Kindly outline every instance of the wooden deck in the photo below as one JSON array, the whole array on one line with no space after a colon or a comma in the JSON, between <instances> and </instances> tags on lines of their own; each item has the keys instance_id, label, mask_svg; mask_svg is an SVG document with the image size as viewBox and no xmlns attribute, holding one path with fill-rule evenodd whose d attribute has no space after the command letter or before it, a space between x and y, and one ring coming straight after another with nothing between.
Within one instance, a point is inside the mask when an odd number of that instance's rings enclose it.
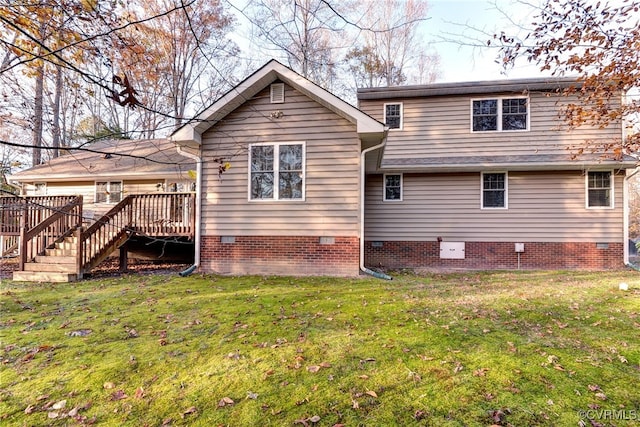
<instances>
[{"instance_id":1,"label":"wooden deck","mask_svg":"<svg viewBox=\"0 0 640 427\"><path fill-rule=\"evenodd\" d=\"M82 196L0 198L0 209L2 245L3 256L12 251L19 253L20 272L14 273L14 280L31 280L37 276L26 272L43 273L44 280L51 280L55 273L61 273L60 280L82 277L120 247L131 237L135 235L158 239L178 237L193 240L195 229L195 193L155 193L149 194L129 195L104 215L87 227L83 228Z\"/></svg>"}]
</instances>

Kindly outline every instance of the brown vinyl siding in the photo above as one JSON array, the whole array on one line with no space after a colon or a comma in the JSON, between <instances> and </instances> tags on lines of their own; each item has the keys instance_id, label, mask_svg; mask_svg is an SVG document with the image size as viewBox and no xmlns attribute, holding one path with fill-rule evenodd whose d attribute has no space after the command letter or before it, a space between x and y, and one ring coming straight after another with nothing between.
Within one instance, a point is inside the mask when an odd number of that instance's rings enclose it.
<instances>
[{"instance_id":1,"label":"brown vinyl siding","mask_svg":"<svg viewBox=\"0 0 640 427\"><path fill-rule=\"evenodd\" d=\"M285 84L285 103L271 105L268 87L249 100L203 134L202 145L204 160L203 169L203 235L261 236L358 236L359 152L360 142L354 125ZM255 143L281 143L286 142L305 142L305 200L248 201L248 145ZM231 168L218 177L219 164L212 160L222 158L231 164ZM281 111L282 118L271 118L271 113Z\"/></svg>"},{"instance_id":2,"label":"brown vinyl siding","mask_svg":"<svg viewBox=\"0 0 640 427\"><path fill-rule=\"evenodd\" d=\"M473 96L469 95L457 96L397 99L403 103L403 130L390 130L385 150L385 163L391 163L398 159L419 157L424 158L475 156L475 155L494 156L549 154L567 155L567 148L591 140L610 141L621 136L621 129L620 125L602 129L586 126L570 132L564 126L558 116L559 106L569 100L558 95L532 91L529 95L529 131L471 132L471 100L476 99L511 97L521 97L522 93ZM360 100L360 109L379 120L383 120L383 105L390 100Z\"/></svg>"},{"instance_id":3,"label":"brown vinyl siding","mask_svg":"<svg viewBox=\"0 0 640 427\"><path fill-rule=\"evenodd\" d=\"M403 174L403 202L383 202L383 188L382 175L367 175L365 234L367 241L408 241L435 240L439 237L449 241L501 242L621 242L623 238L623 173L615 174L614 209L585 209L585 177L582 171L526 172L510 171L508 175L508 209L480 209L480 173L440 174Z\"/></svg>"}]
</instances>

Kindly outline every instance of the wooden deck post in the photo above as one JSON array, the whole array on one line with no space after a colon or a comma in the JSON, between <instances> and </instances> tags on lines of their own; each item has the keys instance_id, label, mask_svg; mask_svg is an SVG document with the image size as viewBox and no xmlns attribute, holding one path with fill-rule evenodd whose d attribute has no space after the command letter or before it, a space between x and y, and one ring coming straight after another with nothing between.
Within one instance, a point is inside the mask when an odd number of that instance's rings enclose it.
<instances>
[{"instance_id":1,"label":"wooden deck post","mask_svg":"<svg viewBox=\"0 0 640 427\"><path fill-rule=\"evenodd\" d=\"M127 272L128 268L127 269L128 259L128 242L127 240L119 249L119 270L122 274L123 273Z\"/></svg>"}]
</instances>

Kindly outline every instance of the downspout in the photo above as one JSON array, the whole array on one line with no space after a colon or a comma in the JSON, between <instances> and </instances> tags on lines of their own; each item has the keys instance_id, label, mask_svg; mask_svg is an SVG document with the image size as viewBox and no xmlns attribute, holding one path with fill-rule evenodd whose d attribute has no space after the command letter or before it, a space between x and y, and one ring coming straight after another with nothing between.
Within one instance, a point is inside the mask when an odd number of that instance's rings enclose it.
<instances>
[{"instance_id":1,"label":"downspout","mask_svg":"<svg viewBox=\"0 0 640 427\"><path fill-rule=\"evenodd\" d=\"M374 277L387 280L391 280L393 278L383 273L374 271L365 267L364 263L365 261L365 235L364 231L365 205L365 173L366 159L365 161L366 154L374 150L382 148L386 143L386 134L382 142L379 144L363 150L361 154L360 173L360 183L361 187L360 192L360 241L359 262L360 270Z\"/></svg>"},{"instance_id":2,"label":"downspout","mask_svg":"<svg viewBox=\"0 0 640 427\"><path fill-rule=\"evenodd\" d=\"M624 232L623 249L623 261L625 265L636 270L640 271L640 267L633 264L629 261L629 217L630 213L629 200L629 182L631 178L640 172L640 168L636 167L635 171L631 174L627 174L624 179L623 190L624 211L623 215L623 228Z\"/></svg>"},{"instance_id":3,"label":"downspout","mask_svg":"<svg viewBox=\"0 0 640 427\"><path fill-rule=\"evenodd\" d=\"M195 212L194 249L194 264L178 274L182 277L185 277L193 273L200 266L200 253L201 231L202 192L202 157L187 151L183 151L178 144L177 149L178 153L184 156L192 159L196 161L196 199Z\"/></svg>"}]
</instances>

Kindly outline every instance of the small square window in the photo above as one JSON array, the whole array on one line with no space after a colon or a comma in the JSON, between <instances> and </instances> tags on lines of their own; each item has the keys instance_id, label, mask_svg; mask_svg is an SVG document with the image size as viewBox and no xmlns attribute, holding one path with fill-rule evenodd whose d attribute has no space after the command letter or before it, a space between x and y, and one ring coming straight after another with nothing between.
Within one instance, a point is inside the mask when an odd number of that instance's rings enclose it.
<instances>
[{"instance_id":1,"label":"small square window","mask_svg":"<svg viewBox=\"0 0 640 427\"><path fill-rule=\"evenodd\" d=\"M507 208L507 173L482 173L482 208Z\"/></svg>"},{"instance_id":2,"label":"small square window","mask_svg":"<svg viewBox=\"0 0 640 427\"><path fill-rule=\"evenodd\" d=\"M95 182L95 203L119 203L122 199L122 182L118 181L111 182Z\"/></svg>"},{"instance_id":3,"label":"small square window","mask_svg":"<svg viewBox=\"0 0 640 427\"><path fill-rule=\"evenodd\" d=\"M392 103L384 104L384 123L391 129L402 129L403 121L402 115L403 111L403 107L402 103Z\"/></svg>"},{"instance_id":4,"label":"small square window","mask_svg":"<svg viewBox=\"0 0 640 427\"><path fill-rule=\"evenodd\" d=\"M384 174L384 201L402 201L402 182L403 184L402 174Z\"/></svg>"},{"instance_id":5,"label":"small square window","mask_svg":"<svg viewBox=\"0 0 640 427\"><path fill-rule=\"evenodd\" d=\"M605 172L588 172L587 177L587 207L592 208L609 208L613 207L613 199L612 195L613 191L612 182L613 184L612 174L609 170Z\"/></svg>"}]
</instances>

